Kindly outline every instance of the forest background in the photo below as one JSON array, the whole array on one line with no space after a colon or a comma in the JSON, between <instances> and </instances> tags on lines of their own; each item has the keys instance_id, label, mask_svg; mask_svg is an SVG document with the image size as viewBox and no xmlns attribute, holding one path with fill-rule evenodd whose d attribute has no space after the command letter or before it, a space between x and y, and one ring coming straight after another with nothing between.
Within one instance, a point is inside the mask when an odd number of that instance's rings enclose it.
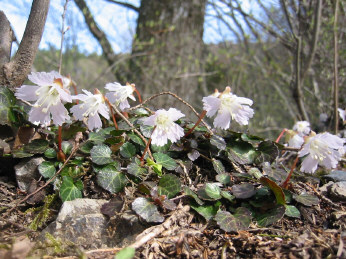
<instances>
[{"instance_id":1,"label":"forest background","mask_svg":"<svg viewBox=\"0 0 346 259\"><path fill-rule=\"evenodd\" d=\"M282 128L289 128L298 120L309 120L314 130L319 132L327 130L337 132L339 118L337 112L338 107L345 109L346 105L345 75L346 69L345 26L345 11L342 1L328 0L208 0L163 0L120 1L110 0L80 0L68 1L64 11L65 0L51 2L43 37L32 68L33 71L45 71L58 70L62 21L62 14L65 15L62 74L71 76L80 89L103 88L107 82L134 83L145 98L162 91L170 91L176 93L200 111L202 107L201 97L214 93L214 89L223 90L228 84L237 95L251 98L254 102L255 117L250 121L249 131L253 134L274 138ZM12 1L0 0L0 9L7 15L19 43L31 8L31 1ZM174 106L186 112L184 107L172 100L162 98L154 104L155 108ZM14 43L12 53L16 51L18 44ZM232 125L232 130L239 130L236 125Z\"/></svg>"}]
</instances>

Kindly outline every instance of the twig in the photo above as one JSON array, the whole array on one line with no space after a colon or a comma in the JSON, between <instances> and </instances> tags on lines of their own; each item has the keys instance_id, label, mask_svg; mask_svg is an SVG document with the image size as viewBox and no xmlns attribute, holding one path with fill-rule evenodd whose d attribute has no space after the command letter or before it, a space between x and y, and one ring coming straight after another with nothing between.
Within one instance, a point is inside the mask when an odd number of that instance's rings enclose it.
<instances>
[{"instance_id":1,"label":"twig","mask_svg":"<svg viewBox=\"0 0 346 259\"><path fill-rule=\"evenodd\" d=\"M64 27L65 17L67 9L67 5L69 1L70 0L66 0L65 4L64 5L64 10L62 16L62 20L61 37L61 42L59 56L59 74L61 74L62 61L62 57L64 37L65 31Z\"/></svg>"},{"instance_id":2,"label":"twig","mask_svg":"<svg viewBox=\"0 0 346 259\"><path fill-rule=\"evenodd\" d=\"M49 184L55 180L57 176L58 176L69 161L78 149L79 145L79 143L76 143L74 148L71 152L70 156L68 157L60 168L54 175L53 177L48 180L45 184L36 190L32 193L28 194L25 198L16 203L13 208L12 208L6 212L5 211L5 215L10 213L11 212L20 204L26 201L33 196L49 185Z\"/></svg>"},{"instance_id":3,"label":"twig","mask_svg":"<svg viewBox=\"0 0 346 259\"><path fill-rule=\"evenodd\" d=\"M129 111L134 110L141 107L145 104L153 99L163 95L170 95L177 99L191 109L196 116L198 117L200 116L198 112L188 103L184 100L175 94L171 92L167 91L166 92L162 92L154 95L150 97L145 100L140 104L129 109ZM207 129L212 136L213 134L213 133L210 128L208 124L203 120L201 120L201 121Z\"/></svg>"}]
</instances>

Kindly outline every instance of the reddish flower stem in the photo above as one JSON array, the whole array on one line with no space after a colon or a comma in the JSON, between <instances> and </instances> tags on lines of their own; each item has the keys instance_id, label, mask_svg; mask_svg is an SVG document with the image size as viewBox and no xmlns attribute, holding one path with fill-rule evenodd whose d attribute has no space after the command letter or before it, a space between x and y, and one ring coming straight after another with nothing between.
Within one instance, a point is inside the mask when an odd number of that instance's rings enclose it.
<instances>
[{"instance_id":1,"label":"reddish flower stem","mask_svg":"<svg viewBox=\"0 0 346 259\"><path fill-rule=\"evenodd\" d=\"M58 150L57 157L58 161L60 161L64 162L66 159L65 155L62 150L62 126L59 126L58 129Z\"/></svg>"},{"instance_id":2,"label":"reddish flower stem","mask_svg":"<svg viewBox=\"0 0 346 259\"><path fill-rule=\"evenodd\" d=\"M73 85L75 95L79 94L78 93L76 85L72 80L72 87ZM77 98L76 103L77 104L79 104L79 100Z\"/></svg>"},{"instance_id":3,"label":"reddish flower stem","mask_svg":"<svg viewBox=\"0 0 346 259\"><path fill-rule=\"evenodd\" d=\"M115 117L112 106L107 98L104 97L105 100L108 105L111 112L113 122L115 126L116 130L118 130L118 127Z\"/></svg>"},{"instance_id":4,"label":"reddish flower stem","mask_svg":"<svg viewBox=\"0 0 346 259\"><path fill-rule=\"evenodd\" d=\"M290 171L290 172L286 179L281 185L281 187L287 189L288 184L291 177L295 168L296 168L297 163L299 159L299 156L297 156L296 159L295 159Z\"/></svg>"},{"instance_id":5,"label":"reddish flower stem","mask_svg":"<svg viewBox=\"0 0 346 259\"><path fill-rule=\"evenodd\" d=\"M138 90L135 88L134 89L134 90L136 93L139 99L139 102L142 103L142 99L140 94Z\"/></svg>"},{"instance_id":6,"label":"reddish flower stem","mask_svg":"<svg viewBox=\"0 0 346 259\"><path fill-rule=\"evenodd\" d=\"M203 110L200 115L198 120L195 124L185 135L185 137L192 133L193 131L200 123L205 116L207 112L206 110Z\"/></svg>"},{"instance_id":7,"label":"reddish flower stem","mask_svg":"<svg viewBox=\"0 0 346 259\"><path fill-rule=\"evenodd\" d=\"M283 129L279 136L278 137L275 141L277 143L278 143L284 134L284 133L288 131L288 129Z\"/></svg>"},{"instance_id":8,"label":"reddish flower stem","mask_svg":"<svg viewBox=\"0 0 346 259\"><path fill-rule=\"evenodd\" d=\"M151 143L152 139L151 136L147 143L142 155L140 159L141 163L142 167L144 163L144 159L145 155L147 152ZM156 128L156 126L155 126L151 134L152 135Z\"/></svg>"}]
</instances>

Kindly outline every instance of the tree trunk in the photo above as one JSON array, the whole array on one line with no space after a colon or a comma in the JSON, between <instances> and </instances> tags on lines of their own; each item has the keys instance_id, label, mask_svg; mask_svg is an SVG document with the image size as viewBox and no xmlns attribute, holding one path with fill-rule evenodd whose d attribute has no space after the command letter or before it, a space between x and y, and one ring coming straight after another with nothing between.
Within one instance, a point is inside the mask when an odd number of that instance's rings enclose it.
<instances>
[{"instance_id":1,"label":"tree trunk","mask_svg":"<svg viewBox=\"0 0 346 259\"><path fill-rule=\"evenodd\" d=\"M203 49L203 30L206 0L193 0L189 1L181 0L142 0L140 6L135 39L133 41L133 45L132 54L140 56L132 59L131 71L139 90L140 88L145 96L168 90L176 93L184 99L193 104L202 97L199 90L199 82L203 81L202 65L201 61ZM166 106L173 105L165 99L156 103L160 108L160 105L166 104Z\"/></svg>"}]
</instances>

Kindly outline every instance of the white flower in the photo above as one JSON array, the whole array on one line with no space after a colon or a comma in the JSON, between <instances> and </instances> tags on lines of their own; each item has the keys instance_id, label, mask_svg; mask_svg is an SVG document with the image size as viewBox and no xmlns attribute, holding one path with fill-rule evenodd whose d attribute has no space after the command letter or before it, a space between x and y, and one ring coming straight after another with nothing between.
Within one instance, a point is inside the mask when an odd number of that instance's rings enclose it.
<instances>
[{"instance_id":1,"label":"white flower","mask_svg":"<svg viewBox=\"0 0 346 259\"><path fill-rule=\"evenodd\" d=\"M37 85L23 85L16 90L15 96L22 100L30 102L35 102L29 113L29 121L35 124L39 124L48 125L52 119L54 124L61 125L70 118L67 109L64 107L63 102L73 102L70 93L66 88L68 86L64 84L64 77L55 71L47 73L45 72L33 72L28 76L29 80Z\"/></svg>"},{"instance_id":2,"label":"white flower","mask_svg":"<svg viewBox=\"0 0 346 259\"><path fill-rule=\"evenodd\" d=\"M304 139L303 136L302 136L297 133L293 131L289 130L287 134L288 138L288 146L290 147L297 148L301 148L304 143Z\"/></svg>"},{"instance_id":3,"label":"white flower","mask_svg":"<svg viewBox=\"0 0 346 259\"><path fill-rule=\"evenodd\" d=\"M308 172L312 173L316 170L318 165L322 165L329 169L336 167L344 152L344 147L345 139L339 138L339 137L326 132L308 138L306 143L298 154L299 157L307 156L304 159L300 170L303 172Z\"/></svg>"},{"instance_id":4,"label":"white flower","mask_svg":"<svg viewBox=\"0 0 346 259\"><path fill-rule=\"evenodd\" d=\"M293 127L293 130L297 131L300 135L304 136L305 135L309 135L311 129L310 128L310 123L306 121L297 121Z\"/></svg>"},{"instance_id":5,"label":"white flower","mask_svg":"<svg viewBox=\"0 0 346 259\"><path fill-rule=\"evenodd\" d=\"M184 116L186 116L178 110L174 108L170 108L168 111L163 109L157 110L154 115L147 118L143 119L143 125L156 126L151 136L152 142L150 143L160 146L164 146L170 139L172 143L177 141L184 136L184 129L174 122Z\"/></svg>"},{"instance_id":6,"label":"white flower","mask_svg":"<svg viewBox=\"0 0 346 259\"><path fill-rule=\"evenodd\" d=\"M343 122L345 123L346 117L346 110L344 110L340 108L338 108L339 115Z\"/></svg>"},{"instance_id":7,"label":"white flower","mask_svg":"<svg viewBox=\"0 0 346 259\"><path fill-rule=\"evenodd\" d=\"M214 120L214 126L219 128L226 129L230 127L231 118L236 121L241 125L247 125L249 118L252 118L254 113L253 109L249 107L253 104L253 101L247 98L239 97L229 92L231 91L230 87L226 87L225 91L220 94L216 94L203 98L203 109L207 111L206 116L210 117L214 116L217 112L217 116Z\"/></svg>"},{"instance_id":8,"label":"white flower","mask_svg":"<svg viewBox=\"0 0 346 259\"><path fill-rule=\"evenodd\" d=\"M105 104L104 98L101 93L92 94L92 93L88 91L83 89L84 94L79 94L71 98L75 99L79 99L83 102L72 107L71 111L77 120L82 120L87 117L87 124L89 130L97 129L102 127L102 123L99 114L101 114L104 118L109 119L109 115L108 108Z\"/></svg>"},{"instance_id":9,"label":"white flower","mask_svg":"<svg viewBox=\"0 0 346 259\"><path fill-rule=\"evenodd\" d=\"M106 84L105 88L111 91L107 93L106 96L111 103L115 104L115 106L119 106L120 110L123 111L127 108L130 108L127 98L129 98L135 101L136 101L136 99L133 94L135 90L135 85L133 84L127 84L123 86L121 84L114 82L116 83L110 83Z\"/></svg>"}]
</instances>

